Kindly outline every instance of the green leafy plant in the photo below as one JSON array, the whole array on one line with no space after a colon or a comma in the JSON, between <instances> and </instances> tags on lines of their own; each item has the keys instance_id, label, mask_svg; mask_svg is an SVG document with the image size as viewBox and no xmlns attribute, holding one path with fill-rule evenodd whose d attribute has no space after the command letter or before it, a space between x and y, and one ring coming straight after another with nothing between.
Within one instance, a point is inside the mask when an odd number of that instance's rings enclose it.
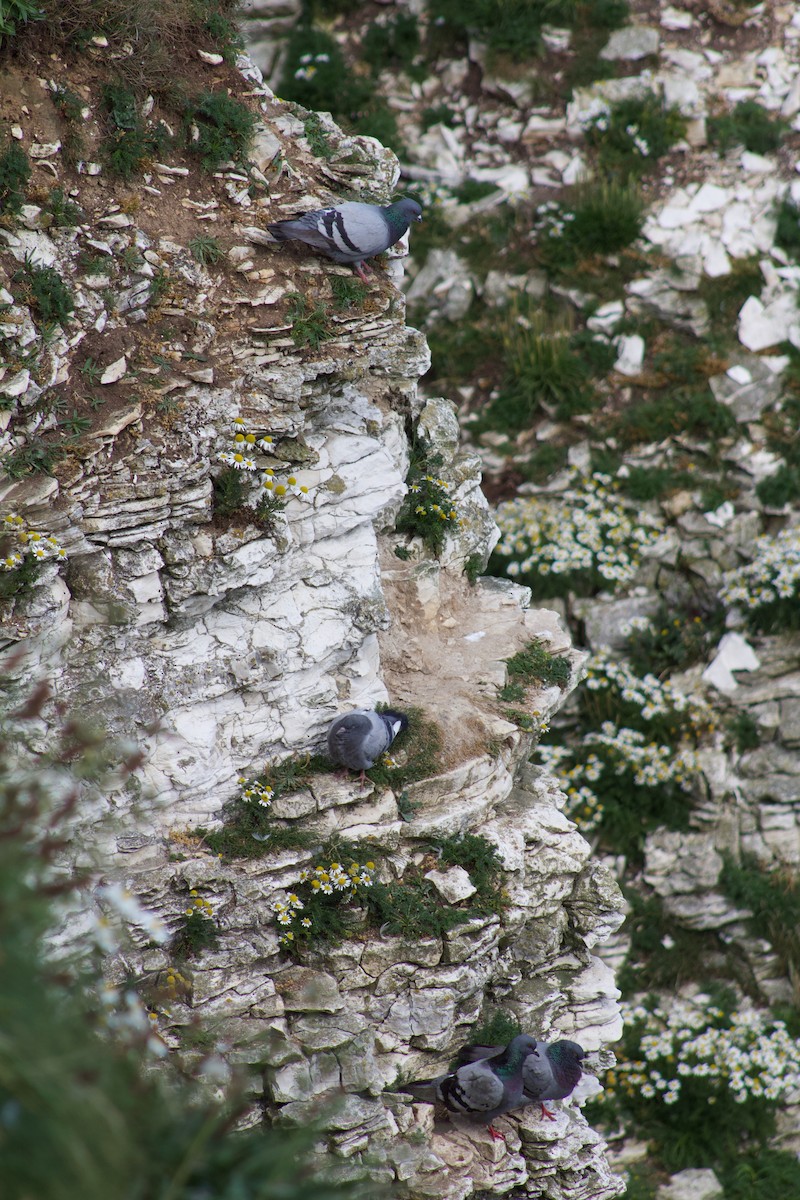
<instances>
[{"instance_id":1,"label":"green leafy plant","mask_svg":"<svg viewBox=\"0 0 800 1200\"><path fill-rule=\"evenodd\" d=\"M568 658L553 655L540 642L533 640L524 648L506 660L507 672L510 680L518 682L526 687L535 683L542 683L546 685L555 685L564 688L568 685L571 677L571 667Z\"/></svg>"},{"instance_id":2,"label":"green leafy plant","mask_svg":"<svg viewBox=\"0 0 800 1200\"><path fill-rule=\"evenodd\" d=\"M651 618L635 619L628 623L627 642L627 655L634 671L641 675L650 672L662 676L674 671L679 671L705 659L708 654L717 644L725 629L725 614L721 605L703 606L702 611L676 609L661 605Z\"/></svg>"},{"instance_id":3,"label":"green leafy plant","mask_svg":"<svg viewBox=\"0 0 800 1200\"><path fill-rule=\"evenodd\" d=\"M25 199L24 190L30 177L31 169L28 158L24 151L13 139L0 157L0 213L14 214L19 211Z\"/></svg>"},{"instance_id":4,"label":"green leafy plant","mask_svg":"<svg viewBox=\"0 0 800 1200\"><path fill-rule=\"evenodd\" d=\"M184 118L197 134L192 131L188 139L188 147L191 153L199 157L204 170L213 171L224 161L244 162L250 144L256 119L250 109L224 92L204 92L187 106Z\"/></svg>"},{"instance_id":5,"label":"green leafy plant","mask_svg":"<svg viewBox=\"0 0 800 1200\"><path fill-rule=\"evenodd\" d=\"M3 0L0 10L0 47L6 42L12 40L16 34L18 25L25 25L29 21L43 20L44 15L39 5L33 4L28 0Z\"/></svg>"},{"instance_id":6,"label":"green leafy plant","mask_svg":"<svg viewBox=\"0 0 800 1200\"><path fill-rule=\"evenodd\" d=\"M752 631L771 633L800 629L800 530L788 528L781 531L775 538L765 535L756 540L754 557L751 562L741 567L725 573L719 594L725 605L741 607L748 626Z\"/></svg>"},{"instance_id":7,"label":"green leafy plant","mask_svg":"<svg viewBox=\"0 0 800 1200\"><path fill-rule=\"evenodd\" d=\"M335 149L331 143L329 135L322 123L318 113L312 112L303 118L304 133L312 154L319 158L330 159L335 154Z\"/></svg>"},{"instance_id":8,"label":"green leafy plant","mask_svg":"<svg viewBox=\"0 0 800 1200\"><path fill-rule=\"evenodd\" d=\"M632 97L612 103L591 117L584 127L587 141L595 149L604 172L625 180L630 176L644 173L685 134L687 123L676 107L667 105L661 96L651 94L640 98Z\"/></svg>"},{"instance_id":9,"label":"green leafy plant","mask_svg":"<svg viewBox=\"0 0 800 1200\"><path fill-rule=\"evenodd\" d=\"M360 280L332 274L330 281L333 295L334 306L337 311L342 311L354 308L360 308L369 294L369 287Z\"/></svg>"},{"instance_id":10,"label":"green leafy plant","mask_svg":"<svg viewBox=\"0 0 800 1200\"><path fill-rule=\"evenodd\" d=\"M51 190L44 206L53 218L53 224L57 227L72 227L80 223L84 216L83 210L66 196L62 188L56 187Z\"/></svg>"},{"instance_id":11,"label":"green leafy plant","mask_svg":"<svg viewBox=\"0 0 800 1200\"><path fill-rule=\"evenodd\" d=\"M442 839L435 843L441 862L447 866L460 866L469 874L471 882L476 889L476 895L470 898L471 907L482 913L499 913L508 905L508 896L502 887L503 865L496 847L487 839L479 835L466 833Z\"/></svg>"},{"instance_id":12,"label":"green leafy plant","mask_svg":"<svg viewBox=\"0 0 800 1200\"><path fill-rule=\"evenodd\" d=\"M742 145L749 151L762 155L775 151L779 146L789 127L787 122L773 115L755 100L749 99L738 102L732 112L707 118L708 141L723 154L733 146Z\"/></svg>"},{"instance_id":13,"label":"green leafy plant","mask_svg":"<svg viewBox=\"0 0 800 1200\"><path fill-rule=\"evenodd\" d=\"M448 531L458 526L460 518L448 493L450 486L448 482L429 473L433 459L424 458L411 466L407 479L408 491L396 518L395 526L396 532L420 537L430 551L438 557L444 547Z\"/></svg>"},{"instance_id":14,"label":"green leafy plant","mask_svg":"<svg viewBox=\"0 0 800 1200\"><path fill-rule=\"evenodd\" d=\"M184 913L184 920L170 942L170 950L174 958L179 961L198 956L203 950L215 948L219 941L219 931L214 920L212 907L209 901L200 895L197 889L192 888L189 893L188 905Z\"/></svg>"},{"instance_id":15,"label":"green leafy plant","mask_svg":"<svg viewBox=\"0 0 800 1200\"><path fill-rule=\"evenodd\" d=\"M557 275L568 271L579 259L591 255L616 253L631 245L639 235L644 221L644 205L638 185L628 180L619 181L613 179L599 183L579 184L569 204L550 200L537 207L533 225L538 257L549 273Z\"/></svg>"},{"instance_id":16,"label":"green leafy plant","mask_svg":"<svg viewBox=\"0 0 800 1200\"><path fill-rule=\"evenodd\" d=\"M197 235L188 242L189 250L196 261L204 265L214 265L224 257L224 251L217 238L212 235Z\"/></svg>"},{"instance_id":17,"label":"green leafy plant","mask_svg":"<svg viewBox=\"0 0 800 1200\"><path fill-rule=\"evenodd\" d=\"M37 473L51 474L53 468L67 453L66 447L61 444L38 437L31 437L26 444L7 455L2 461L2 470L12 480L20 479L30 474Z\"/></svg>"},{"instance_id":18,"label":"green leafy plant","mask_svg":"<svg viewBox=\"0 0 800 1200\"><path fill-rule=\"evenodd\" d=\"M320 302L312 302L298 293L287 294L288 305L287 316L292 325L291 337L297 346L309 346L313 349L317 349L323 341L332 336L328 315L325 305Z\"/></svg>"},{"instance_id":19,"label":"green leafy plant","mask_svg":"<svg viewBox=\"0 0 800 1200\"><path fill-rule=\"evenodd\" d=\"M753 856L743 855L739 864L726 854L719 882L721 890L735 905L749 909L751 931L757 936L766 937L780 957L787 972L793 977L800 965L800 884L794 872L787 869L765 870Z\"/></svg>"},{"instance_id":20,"label":"green leafy plant","mask_svg":"<svg viewBox=\"0 0 800 1200\"><path fill-rule=\"evenodd\" d=\"M775 238L776 244L782 248L794 261L800 261L800 207L788 196L784 196L777 208L777 224Z\"/></svg>"},{"instance_id":21,"label":"green leafy plant","mask_svg":"<svg viewBox=\"0 0 800 1200\"><path fill-rule=\"evenodd\" d=\"M411 72L414 61L420 50L420 38L417 17L410 13L399 13L395 18L384 22L372 22L368 27L362 42L361 52L364 59L370 66L375 74L386 68Z\"/></svg>"}]
</instances>

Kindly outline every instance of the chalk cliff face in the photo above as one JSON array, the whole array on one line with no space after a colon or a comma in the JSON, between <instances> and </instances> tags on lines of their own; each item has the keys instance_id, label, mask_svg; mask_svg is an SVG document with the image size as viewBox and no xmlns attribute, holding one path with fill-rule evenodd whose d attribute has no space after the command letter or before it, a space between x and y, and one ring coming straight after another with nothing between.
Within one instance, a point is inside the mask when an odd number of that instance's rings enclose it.
<instances>
[{"instance_id":1,"label":"chalk cliff face","mask_svg":"<svg viewBox=\"0 0 800 1200\"><path fill-rule=\"evenodd\" d=\"M178 931L191 888L211 904L220 940L181 967L185 986L158 1007L160 1035L177 1048L201 1027L228 1059L252 1072L253 1115L303 1122L343 1091L347 1098L326 1120L328 1147L343 1173L363 1167L408 1197L496 1194L609 1197L618 1193L599 1139L575 1108L543 1123L533 1109L508 1124L505 1146L484 1133L433 1124L433 1112L385 1088L440 1071L492 1002L539 1036L571 1035L594 1051L620 1034L613 977L591 951L621 923L618 886L560 810L563 799L547 773L526 764L533 737L508 721L496 701L509 657L535 639L571 660L573 687L581 664L554 612L530 610L527 589L463 575L468 555L484 563L496 535L479 487L479 460L460 452L454 408L447 400L420 401L416 385L429 360L424 338L405 324L399 262L379 270L362 305L336 309L330 280L351 275L298 249L268 246L267 221L350 192L385 199L398 178L394 157L370 139L347 138L330 125L331 159L313 157L300 118L275 98L246 59L226 82L259 113L250 184L234 166L206 176L177 158L155 165L142 182L116 187L88 157L79 175L63 161L51 91L34 78L18 78L23 141L83 210L76 226L48 224L46 205L28 204L0 235L5 461L36 442L54 446L64 430L62 398L84 420L52 473L0 479L1 508L56 536L69 554L66 565L48 559L30 593L3 601L3 644L17 681L48 677L57 703L140 745L144 764L127 784L77 816L74 857L96 859L98 880L120 880ZM483 836L500 854L508 904L434 937L405 938L355 925L350 938L291 957L280 944L274 909L331 834L373 847L385 881L427 864L432 838L467 832ZM400 793L322 774L275 799L271 814L280 825L313 834L309 847L222 861L193 830L218 828L241 786L275 760L323 749L325 728L339 711L383 701L420 709L444 736L438 769ZM438 557L392 529L405 493L412 437L440 459L460 523ZM242 430L274 439L252 451L258 465L305 488L264 526L245 508L224 516L215 492L237 419ZM71 288L75 311L44 339L33 308L14 280L26 262L53 268ZM142 937L108 965L111 978L133 975L156 992L174 960ZM296 296L326 314L328 338L303 345ZM562 704L566 690L544 686L529 699L539 727ZM221 264L204 266L188 249L192 239L211 232L226 252ZM465 879L453 867L434 882L444 902L458 904Z\"/></svg>"}]
</instances>

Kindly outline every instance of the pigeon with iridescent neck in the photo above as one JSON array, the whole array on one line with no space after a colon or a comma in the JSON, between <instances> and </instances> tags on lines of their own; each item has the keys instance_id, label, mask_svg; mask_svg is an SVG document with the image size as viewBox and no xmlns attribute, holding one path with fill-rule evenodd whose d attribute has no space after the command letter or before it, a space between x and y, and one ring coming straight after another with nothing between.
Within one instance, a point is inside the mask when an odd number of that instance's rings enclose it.
<instances>
[{"instance_id":1,"label":"pigeon with iridescent neck","mask_svg":"<svg viewBox=\"0 0 800 1200\"><path fill-rule=\"evenodd\" d=\"M536 1102L540 1103L542 1115L552 1120L556 1118L545 1105L545 1100L560 1100L570 1095L580 1081L582 1073L581 1062L587 1055L579 1044L562 1038L552 1043L537 1041L522 1064L523 1105ZM470 1045L461 1050L458 1061L463 1064L491 1061L502 1051L502 1047L494 1046Z\"/></svg>"},{"instance_id":2,"label":"pigeon with iridescent neck","mask_svg":"<svg viewBox=\"0 0 800 1200\"><path fill-rule=\"evenodd\" d=\"M404 198L395 203L385 206L349 201L339 206L298 214L295 218L269 224L267 229L279 241L292 239L302 241L338 263L352 264L359 277L366 282L364 260L382 253L402 238L409 228L411 223L422 219L422 208L414 199Z\"/></svg>"},{"instance_id":3,"label":"pigeon with iridescent neck","mask_svg":"<svg viewBox=\"0 0 800 1200\"><path fill-rule=\"evenodd\" d=\"M525 1087L525 1064L542 1044L529 1035L519 1034L504 1048L475 1047L477 1049L495 1052L476 1056L475 1061L467 1061L450 1072L432 1079L404 1085L403 1089L418 1100L441 1103L450 1114L487 1125L493 1138L503 1137L492 1125L495 1118L530 1103L539 1097L527 1097Z\"/></svg>"}]
</instances>

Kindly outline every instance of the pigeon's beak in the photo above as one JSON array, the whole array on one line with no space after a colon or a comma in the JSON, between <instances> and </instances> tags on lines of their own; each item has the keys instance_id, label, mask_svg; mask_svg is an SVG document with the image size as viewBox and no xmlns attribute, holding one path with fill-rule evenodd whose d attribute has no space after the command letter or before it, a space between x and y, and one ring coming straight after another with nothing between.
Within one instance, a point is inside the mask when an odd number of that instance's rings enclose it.
<instances>
[{"instance_id":1,"label":"pigeon's beak","mask_svg":"<svg viewBox=\"0 0 800 1200\"><path fill-rule=\"evenodd\" d=\"M415 221L421 221L422 219L422 214L419 214L414 217Z\"/></svg>"}]
</instances>

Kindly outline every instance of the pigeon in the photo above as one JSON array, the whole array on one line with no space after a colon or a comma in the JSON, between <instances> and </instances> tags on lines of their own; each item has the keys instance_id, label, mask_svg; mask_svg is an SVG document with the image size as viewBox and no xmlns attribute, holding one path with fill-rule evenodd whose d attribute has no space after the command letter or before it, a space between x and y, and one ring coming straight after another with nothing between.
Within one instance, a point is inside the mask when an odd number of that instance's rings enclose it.
<instances>
[{"instance_id":1,"label":"pigeon","mask_svg":"<svg viewBox=\"0 0 800 1200\"><path fill-rule=\"evenodd\" d=\"M408 718L405 714L390 710L380 712L364 709L356 709L335 719L330 726L327 737L328 756L337 764L361 772L361 782L364 783L364 771L372 767L377 758L389 748L399 733L408 728Z\"/></svg>"},{"instance_id":2,"label":"pigeon","mask_svg":"<svg viewBox=\"0 0 800 1200\"><path fill-rule=\"evenodd\" d=\"M580 1064L587 1054L578 1043L564 1039L552 1043L536 1042L535 1047L527 1056L522 1066L522 1080L525 1099L523 1105L539 1101L543 1117L554 1120L555 1116L545 1105L544 1100L560 1100L570 1095L580 1080L582 1073ZM466 1064L493 1059L504 1050L499 1046L470 1045L462 1049L459 1055L459 1064Z\"/></svg>"},{"instance_id":3,"label":"pigeon","mask_svg":"<svg viewBox=\"0 0 800 1200\"><path fill-rule=\"evenodd\" d=\"M449 1113L465 1117L469 1120L486 1124L493 1138L502 1139L503 1135L493 1128L493 1121L497 1117L536 1100L538 1096L527 1097L525 1089L525 1067L528 1059L540 1052L543 1043L528 1035L519 1034L505 1048L491 1047L468 1047L467 1050L485 1051L446 1074L427 1080L404 1085L403 1090L419 1100L442 1103Z\"/></svg>"},{"instance_id":4,"label":"pigeon","mask_svg":"<svg viewBox=\"0 0 800 1200\"><path fill-rule=\"evenodd\" d=\"M306 243L338 263L352 264L360 278L367 282L363 260L381 253L393 245L406 233L412 221L421 221L422 208L414 199L404 198L386 207L360 202L346 202L339 206L298 214L295 218L267 225L269 232L279 241L295 239Z\"/></svg>"}]
</instances>

